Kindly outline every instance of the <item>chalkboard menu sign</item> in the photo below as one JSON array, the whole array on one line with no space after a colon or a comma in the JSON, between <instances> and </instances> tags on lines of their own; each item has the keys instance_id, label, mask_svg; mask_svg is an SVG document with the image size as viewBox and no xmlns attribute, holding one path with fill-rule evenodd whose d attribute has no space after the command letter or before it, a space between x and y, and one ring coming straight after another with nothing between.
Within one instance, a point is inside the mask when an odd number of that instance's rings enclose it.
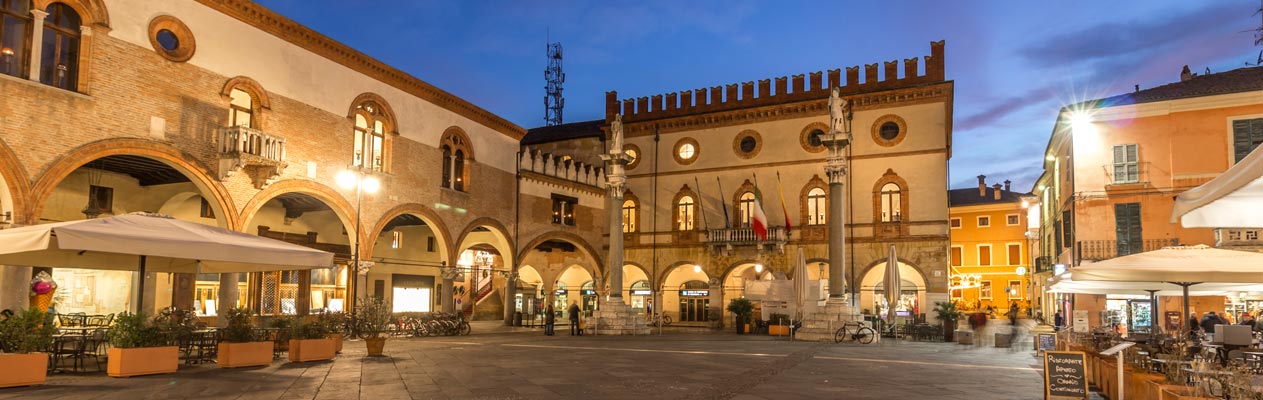
<instances>
[{"instance_id":1,"label":"chalkboard menu sign","mask_svg":"<svg viewBox=\"0 0 1263 400\"><path fill-rule=\"evenodd\" d=\"M1089 395L1086 377L1085 354L1081 352L1069 351L1046 351L1044 362L1045 399L1086 399Z\"/></svg>"},{"instance_id":2,"label":"chalkboard menu sign","mask_svg":"<svg viewBox=\"0 0 1263 400\"><path fill-rule=\"evenodd\" d=\"M1038 351L1052 351L1056 350L1057 341L1055 333L1038 333L1037 336Z\"/></svg>"}]
</instances>

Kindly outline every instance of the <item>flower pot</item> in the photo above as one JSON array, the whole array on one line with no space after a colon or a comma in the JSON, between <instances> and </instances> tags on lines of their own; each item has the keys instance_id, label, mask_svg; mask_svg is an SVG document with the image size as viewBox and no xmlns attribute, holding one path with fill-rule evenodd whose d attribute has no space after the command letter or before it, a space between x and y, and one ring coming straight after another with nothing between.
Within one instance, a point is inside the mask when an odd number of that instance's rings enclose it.
<instances>
[{"instance_id":1,"label":"flower pot","mask_svg":"<svg viewBox=\"0 0 1263 400\"><path fill-rule=\"evenodd\" d=\"M22 386L41 385L45 383L48 366L48 353L30 353L28 354L0 354L0 388Z\"/></svg>"},{"instance_id":2,"label":"flower pot","mask_svg":"<svg viewBox=\"0 0 1263 400\"><path fill-rule=\"evenodd\" d=\"M772 325L768 327L768 331L769 335L778 336L785 336L789 334L789 325Z\"/></svg>"},{"instance_id":3,"label":"flower pot","mask_svg":"<svg viewBox=\"0 0 1263 400\"><path fill-rule=\"evenodd\" d=\"M301 362L327 360L333 359L336 355L335 350L336 348L333 340L327 338L323 339L290 339L289 346L288 359L292 362Z\"/></svg>"},{"instance_id":4,"label":"flower pot","mask_svg":"<svg viewBox=\"0 0 1263 400\"><path fill-rule=\"evenodd\" d=\"M156 374L173 373L178 369L179 355L178 346L166 346L164 347L130 348L110 348L107 354L108 358L107 369L108 375L112 377L126 377Z\"/></svg>"},{"instance_id":5,"label":"flower pot","mask_svg":"<svg viewBox=\"0 0 1263 400\"><path fill-rule=\"evenodd\" d=\"M365 339L368 356L382 356L386 339L387 338L381 337L374 338L369 338Z\"/></svg>"},{"instance_id":6,"label":"flower pot","mask_svg":"<svg viewBox=\"0 0 1263 400\"><path fill-rule=\"evenodd\" d=\"M333 340L335 344L335 353L341 353L343 348L344 334L340 333L332 333L327 335L327 338Z\"/></svg>"},{"instance_id":7,"label":"flower pot","mask_svg":"<svg viewBox=\"0 0 1263 400\"><path fill-rule=\"evenodd\" d=\"M945 342L951 342L955 341L954 335L955 329L955 321L942 321L942 327L944 334L944 338Z\"/></svg>"},{"instance_id":8,"label":"flower pot","mask_svg":"<svg viewBox=\"0 0 1263 400\"><path fill-rule=\"evenodd\" d=\"M744 328L742 333L747 333L747 334L751 332L751 324L743 324L743 326Z\"/></svg>"},{"instance_id":9,"label":"flower pot","mask_svg":"<svg viewBox=\"0 0 1263 400\"><path fill-rule=\"evenodd\" d=\"M220 368L231 368L257 366L265 366L271 364L273 357L273 342L258 342L236 343L221 342L218 346L217 359L217 363Z\"/></svg>"}]
</instances>

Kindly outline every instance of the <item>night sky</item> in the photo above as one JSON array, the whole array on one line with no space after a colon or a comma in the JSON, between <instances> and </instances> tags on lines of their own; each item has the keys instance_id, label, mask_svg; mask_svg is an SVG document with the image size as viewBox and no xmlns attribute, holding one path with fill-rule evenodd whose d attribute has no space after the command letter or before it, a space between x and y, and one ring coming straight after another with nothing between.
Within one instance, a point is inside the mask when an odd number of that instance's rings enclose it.
<instances>
[{"instance_id":1,"label":"night sky","mask_svg":"<svg viewBox=\"0 0 1263 400\"><path fill-rule=\"evenodd\" d=\"M975 186L975 175L986 174L989 182L1013 179L1015 189L1028 190L1041 172L1041 159L1058 109L1065 104L1129 92L1138 84L1143 89L1177 81L1185 64L1195 72L1223 72L1256 61L1263 47L1255 46L1252 30L1260 25L1257 0L1205 1L893 1L889 2L701 1L430 1L258 0L267 7L529 129L544 124L545 38L563 42L567 123L603 118L604 92L615 89L623 99L929 55L929 41L947 40L947 79L955 81L954 147L950 176L952 188Z\"/></svg>"}]
</instances>

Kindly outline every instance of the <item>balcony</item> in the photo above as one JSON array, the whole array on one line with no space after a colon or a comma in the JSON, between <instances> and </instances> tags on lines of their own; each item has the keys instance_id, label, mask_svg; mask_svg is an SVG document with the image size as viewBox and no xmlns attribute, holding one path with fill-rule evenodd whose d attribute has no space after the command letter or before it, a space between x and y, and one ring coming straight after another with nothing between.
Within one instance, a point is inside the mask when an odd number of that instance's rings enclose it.
<instances>
[{"instance_id":1,"label":"balcony","mask_svg":"<svg viewBox=\"0 0 1263 400\"><path fill-rule=\"evenodd\" d=\"M1137 163L1117 164L1104 164L1102 168L1106 184L1106 190L1112 187L1128 185L1147 185L1150 181L1149 173L1150 167L1150 162L1135 162Z\"/></svg>"},{"instance_id":2,"label":"balcony","mask_svg":"<svg viewBox=\"0 0 1263 400\"><path fill-rule=\"evenodd\" d=\"M219 129L220 180L224 180L234 175L241 170L245 170L251 177L255 187L259 189L265 188L279 178L287 164L285 160L285 139L249 127L236 126Z\"/></svg>"},{"instance_id":3,"label":"balcony","mask_svg":"<svg viewBox=\"0 0 1263 400\"><path fill-rule=\"evenodd\" d=\"M1076 242L1076 258L1080 261L1099 261L1114 258L1120 255L1127 255L1160 249L1169 246L1174 246L1179 244L1178 238L1164 238L1160 239L1146 239L1134 244L1122 243L1112 240L1093 240Z\"/></svg>"},{"instance_id":4,"label":"balcony","mask_svg":"<svg viewBox=\"0 0 1263 400\"><path fill-rule=\"evenodd\" d=\"M746 228L712 229L707 231L706 240L707 246L714 251L730 254L738 247L753 247L760 253L767 249L772 249L783 253L785 244L788 240L789 236L784 227L772 227L768 228L767 240L761 241L753 229Z\"/></svg>"}]
</instances>

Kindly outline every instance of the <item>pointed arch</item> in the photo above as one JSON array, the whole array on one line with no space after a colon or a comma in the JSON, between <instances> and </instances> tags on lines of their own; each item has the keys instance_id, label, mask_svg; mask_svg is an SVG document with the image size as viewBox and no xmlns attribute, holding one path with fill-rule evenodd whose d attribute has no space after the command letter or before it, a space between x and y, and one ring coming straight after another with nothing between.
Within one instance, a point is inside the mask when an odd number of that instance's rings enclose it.
<instances>
[{"instance_id":1,"label":"pointed arch","mask_svg":"<svg viewBox=\"0 0 1263 400\"><path fill-rule=\"evenodd\" d=\"M735 226L746 227L750 224L750 216L746 209L742 207L743 197L746 197L746 201L753 203L754 196L753 195L756 189L756 185L747 178L736 190L733 194L732 201L732 208L735 212L737 217L737 222L731 225Z\"/></svg>"},{"instance_id":2,"label":"pointed arch","mask_svg":"<svg viewBox=\"0 0 1263 400\"><path fill-rule=\"evenodd\" d=\"M890 168L873 185L873 219L874 223L887 222L898 222L909 219L911 212L910 207L910 196L908 183ZM885 196L885 200L891 201L887 210L883 210L883 193L891 193L889 184L893 184L898 190L897 196ZM897 215L891 215L887 218L883 218L883 211L897 212ZM896 202L898 208L894 208Z\"/></svg>"}]
</instances>

